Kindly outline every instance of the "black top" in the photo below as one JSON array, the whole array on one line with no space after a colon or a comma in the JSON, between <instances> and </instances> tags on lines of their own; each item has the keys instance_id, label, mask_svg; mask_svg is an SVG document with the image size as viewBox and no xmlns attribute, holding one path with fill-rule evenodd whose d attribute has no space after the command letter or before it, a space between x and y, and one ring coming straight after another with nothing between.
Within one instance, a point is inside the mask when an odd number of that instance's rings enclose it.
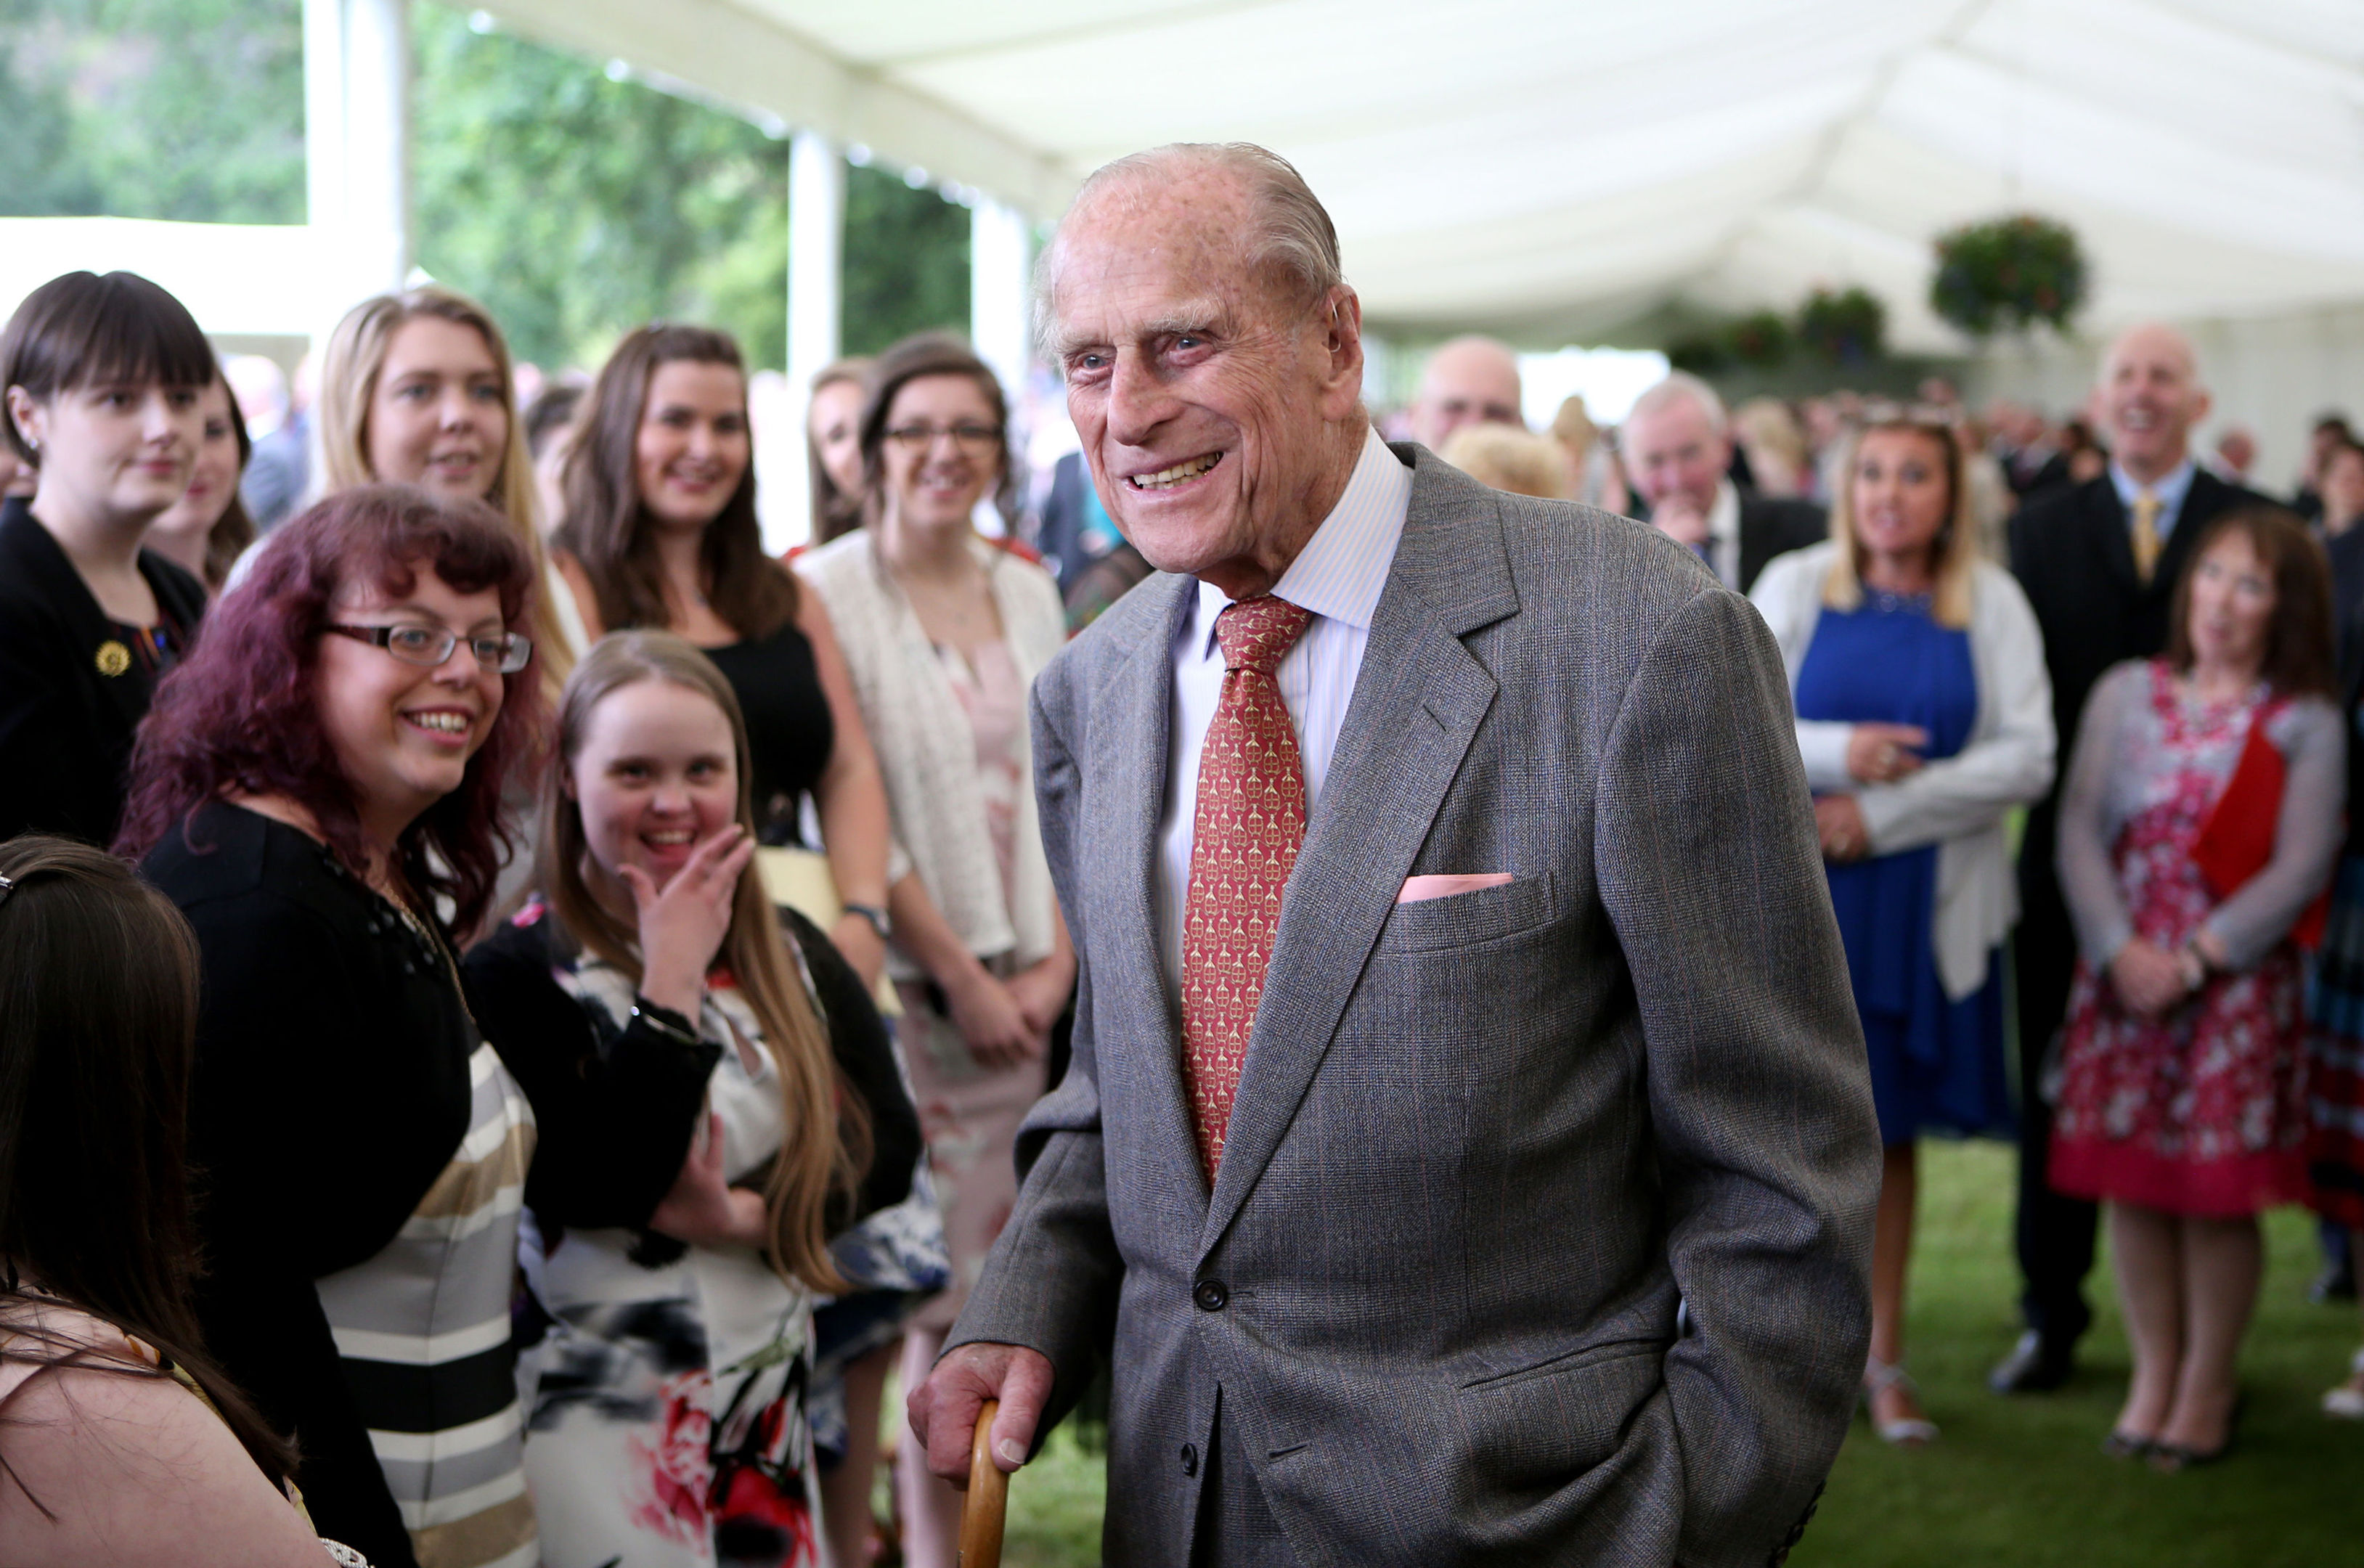
<instances>
[{"instance_id":1,"label":"black top","mask_svg":"<svg viewBox=\"0 0 2364 1568\"><path fill-rule=\"evenodd\" d=\"M386 1568L414 1562L409 1540L380 1469L314 1284L319 1278L373 1259L393 1241L461 1143L472 1113L469 1059L480 1041L446 954L306 833L240 807L217 803L153 849L140 869L187 916L202 951L203 984L189 1141L202 1195L197 1218L209 1270L195 1295L209 1349L279 1432L296 1437L304 1453L298 1479L317 1527ZM643 1221L676 1176L716 1052L633 1030L606 1062L566 1061L530 1050L500 1052L536 1110L539 1141L527 1192L563 1185L589 1215L608 1206L610 1224Z\"/></svg>"},{"instance_id":2,"label":"black top","mask_svg":"<svg viewBox=\"0 0 2364 1568\"><path fill-rule=\"evenodd\" d=\"M798 817L803 797L815 786L829 762L834 740L833 720L819 676L811 644L792 620L769 636L704 650L731 684L744 715L751 751L753 796L761 841L775 845L799 843Z\"/></svg>"},{"instance_id":3,"label":"black top","mask_svg":"<svg viewBox=\"0 0 2364 1568\"><path fill-rule=\"evenodd\" d=\"M2342 670L2347 668L2353 642L2359 628L2358 613L2364 611L2364 525L2351 528L2325 541L2333 576L2334 613Z\"/></svg>"},{"instance_id":4,"label":"black top","mask_svg":"<svg viewBox=\"0 0 2364 1568\"><path fill-rule=\"evenodd\" d=\"M563 1071L572 1062L596 1066L622 1057L621 1041L609 1042L603 1021L561 986L553 972L570 958L571 942L538 897L469 951L463 965L472 1005L505 1062L531 1058ZM820 929L793 910L779 911L814 983L838 1067L869 1112L875 1154L853 1212L834 1211L829 1216L831 1234L906 1197L923 1144L917 1111L907 1094L884 1026L861 979ZM563 1225L641 1227L669 1182L655 1187L647 1205L632 1214L618 1205L613 1175L593 1162L554 1166L538 1153L527 1193L547 1243L553 1245ZM625 1125L672 1117L661 1140L677 1172L694 1129L696 1104L686 1118L676 1106L653 1107L617 1095L609 1109L620 1120L586 1142L591 1148L652 1141L652 1135ZM637 1018L623 1038L630 1039L648 1027ZM719 1047L708 1047L708 1072L719 1058Z\"/></svg>"},{"instance_id":5,"label":"black top","mask_svg":"<svg viewBox=\"0 0 2364 1568\"><path fill-rule=\"evenodd\" d=\"M1821 506L1807 500L1745 495L1741 497L1738 541L1738 591L1747 594L1766 566L1776 556L1823 542L1829 538L1827 512Z\"/></svg>"},{"instance_id":6,"label":"black top","mask_svg":"<svg viewBox=\"0 0 2364 1568\"><path fill-rule=\"evenodd\" d=\"M156 628L130 628L109 620L56 540L32 515L24 497L0 503L0 840L33 830L59 833L103 846L111 841L122 814L133 731L148 711L156 681L182 655L205 610L205 591L196 577L151 550L139 552L139 567L156 598L161 618Z\"/></svg>"}]
</instances>

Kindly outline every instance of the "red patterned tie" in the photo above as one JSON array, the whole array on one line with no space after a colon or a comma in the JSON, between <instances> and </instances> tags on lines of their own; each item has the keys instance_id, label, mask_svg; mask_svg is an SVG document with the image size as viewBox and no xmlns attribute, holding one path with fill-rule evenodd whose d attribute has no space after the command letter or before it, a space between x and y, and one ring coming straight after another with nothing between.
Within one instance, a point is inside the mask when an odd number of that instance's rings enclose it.
<instances>
[{"instance_id":1,"label":"red patterned tie","mask_svg":"<svg viewBox=\"0 0 2364 1568\"><path fill-rule=\"evenodd\" d=\"M1184 1066L1200 1151L1210 1184L1219 1165L1233 1100L1270 958L1286 883L1304 838L1306 796L1299 747L1274 672L1312 617L1310 610L1268 595L1237 602L1221 611L1214 628L1226 663L1221 695L1204 739L1199 763L1183 946Z\"/></svg>"}]
</instances>

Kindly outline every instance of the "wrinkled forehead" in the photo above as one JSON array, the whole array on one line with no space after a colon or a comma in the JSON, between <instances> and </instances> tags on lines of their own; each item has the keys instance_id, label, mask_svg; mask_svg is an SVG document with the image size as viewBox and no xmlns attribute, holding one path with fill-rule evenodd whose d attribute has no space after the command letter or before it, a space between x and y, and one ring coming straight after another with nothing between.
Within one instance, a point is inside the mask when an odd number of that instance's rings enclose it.
<instances>
[{"instance_id":1,"label":"wrinkled forehead","mask_svg":"<svg viewBox=\"0 0 2364 1568\"><path fill-rule=\"evenodd\" d=\"M1185 170L1169 178L1130 177L1086 193L1060 225L1049 256L1047 298L1053 343L1079 335L1101 341L1131 336L1145 324L1214 307L1235 311L1262 306L1271 288L1252 272L1253 213L1245 193L1235 180L1212 171Z\"/></svg>"}]
</instances>

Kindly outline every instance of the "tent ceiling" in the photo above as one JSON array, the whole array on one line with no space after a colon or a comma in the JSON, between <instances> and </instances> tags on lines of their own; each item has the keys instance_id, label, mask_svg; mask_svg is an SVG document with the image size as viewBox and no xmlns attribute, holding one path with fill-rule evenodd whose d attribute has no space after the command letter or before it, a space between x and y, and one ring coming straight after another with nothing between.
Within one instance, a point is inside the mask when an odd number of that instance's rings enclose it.
<instances>
[{"instance_id":1,"label":"tent ceiling","mask_svg":"<svg viewBox=\"0 0 2364 1568\"><path fill-rule=\"evenodd\" d=\"M1373 321L1410 331L1481 326L1544 337L1598 330L1667 304L1789 306L1812 285L1861 283L1886 297L1900 346L1958 347L1924 306L1931 236L1952 224L2024 208L2070 222L2096 264L2095 326L2156 314L2192 318L2282 312L2364 298L2364 6L2344 0L1465 0L1448 8L1378 0L494 0L490 10L522 31L633 64L1053 217L1087 171L1120 153L1174 139L1256 139L1295 160L1337 219L1348 270Z\"/></svg>"}]
</instances>

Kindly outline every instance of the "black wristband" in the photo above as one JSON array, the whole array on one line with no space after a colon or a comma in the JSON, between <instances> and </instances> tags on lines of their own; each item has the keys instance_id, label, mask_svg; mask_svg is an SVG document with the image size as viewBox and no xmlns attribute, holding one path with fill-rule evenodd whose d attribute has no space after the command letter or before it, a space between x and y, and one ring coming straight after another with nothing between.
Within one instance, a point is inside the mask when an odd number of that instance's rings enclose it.
<instances>
[{"instance_id":1,"label":"black wristband","mask_svg":"<svg viewBox=\"0 0 2364 1568\"><path fill-rule=\"evenodd\" d=\"M864 904L847 903L843 905L844 912L860 917L871 926L882 942L889 940L891 933L891 921L887 911L880 906Z\"/></svg>"},{"instance_id":2,"label":"black wristband","mask_svg":"<svg viewBox=\"0 0 2364 1568\"><path fill-rule=\"evenodd\" d=\"M632 1018L644 1021L659 1033L680 1043L697 1045L704 1043L690 1020L678 1012L652 1001L644 995L636 995L631 1011Z\"/></svg>"}]
</instances>

